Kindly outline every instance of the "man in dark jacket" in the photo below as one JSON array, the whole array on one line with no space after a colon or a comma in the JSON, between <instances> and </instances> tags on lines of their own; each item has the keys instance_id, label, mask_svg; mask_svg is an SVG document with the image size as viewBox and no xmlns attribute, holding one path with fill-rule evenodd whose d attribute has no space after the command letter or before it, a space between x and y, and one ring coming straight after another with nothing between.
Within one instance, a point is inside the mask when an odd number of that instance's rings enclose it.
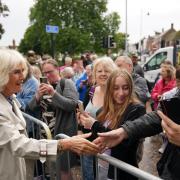
<instances>
[{"instance_id":1,"label":"man in dark jacket","mask_svg":"<svg viewBox=\"0 0 180 180\"><path fill-rule=\"evenodd\" d=\"M130 121L123 124L121 128L105 133L100 133L97 135L101 136L94 141L94 142L102 147L108 147L110 148L115 146L120 143L124 140L127 139L130 141L134 141L140 138L144 138L147 137L152 136L161 132L162 132L161 121L160 115L164 120L164 118L168 118L160 112L151 112L131 122ZM179 170L180 164L180 146L175 145L169 142L160 160L157 165L158 172L161 178L165 179L166 180L179 180L180 178L180 174ZM171 129L171 133L171 138L174 137L172 133L175 134ZM177 131L180 132L180 128L177 124L179 131ZM174 139L170 141L174 143ZM176 132L176 138L178 133ZM170 119L168 119L171 123Z\"/></svg>"}]
</instances>

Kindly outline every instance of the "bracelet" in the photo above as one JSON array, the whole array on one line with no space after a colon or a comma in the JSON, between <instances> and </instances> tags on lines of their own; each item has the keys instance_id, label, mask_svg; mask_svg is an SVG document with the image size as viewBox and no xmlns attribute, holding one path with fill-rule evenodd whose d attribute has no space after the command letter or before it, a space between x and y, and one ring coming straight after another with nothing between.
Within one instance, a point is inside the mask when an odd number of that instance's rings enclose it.
<instances>
[{"instance_id":1,"label":"bracelet","mask_svg":"<svg viewBox=\"0 0 180 180\"><path fill-rule=\"evenodd\" d=\"M46 161L46 157L48 153L47 152L47 142L45 141L41 141L40 144L40 153L39 151L40 159L41 163L44 163Z\"/></svg>"},{"instance_id":2,"label":"bracelet","mask_svg":"<svg viewBox=\"0 0 180 180\"><path fill-rule=\"evenodd\" d=\"M58 144L58 151L61 153L65 152L64 151L62 143L59 141Z\"/></svg>"}]
</instances>

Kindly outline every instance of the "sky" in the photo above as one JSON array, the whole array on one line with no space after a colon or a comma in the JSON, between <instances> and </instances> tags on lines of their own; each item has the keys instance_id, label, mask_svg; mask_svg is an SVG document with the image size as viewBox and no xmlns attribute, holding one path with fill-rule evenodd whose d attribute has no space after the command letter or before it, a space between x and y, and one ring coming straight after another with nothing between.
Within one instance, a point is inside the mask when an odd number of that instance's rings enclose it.
<instances>
[{"instance_id":1,"label":"sky","mask_svg":"<svg viewBox=\"0 0 180 180\"><path fill-rule=\"evenodd\" d=\"M137 42L140 38L146 37L149 35L154 35L155 30L161 33L162 29L167 30L171 27L171 23L173 23L176 30L180 30L180 15L179 10L180 4L180 0L112 0L108 0L107 9L108 7L108 13L115 11L120 15L121 20L119 32L125 32L126 30L125 28L127 23L127 32L129 35L129 42L133 43ZM34 4L33 0L18 0L18 4L16 0L0 0L7 4L10 10L10 15L6 18L2 18L0 15L0 21L3 25L6 32L3 35L0 41L0 46L6 46L12 44L12 40L15 39L17 45L23 37L26 29L29 25L29 9ZM127 22L125 17L126 11L126 1L127 1Z\"/></svg>"}]
</instances>

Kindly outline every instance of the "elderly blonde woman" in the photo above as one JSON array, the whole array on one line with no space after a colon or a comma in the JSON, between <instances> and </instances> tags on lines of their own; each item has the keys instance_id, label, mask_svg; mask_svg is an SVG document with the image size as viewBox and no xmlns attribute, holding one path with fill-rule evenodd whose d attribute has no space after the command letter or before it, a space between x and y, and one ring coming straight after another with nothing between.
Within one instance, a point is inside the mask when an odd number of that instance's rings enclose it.
<instances>
[{"instance_id":1,"label":"elderly blonde woman","mask_svg":"<svg viewBox=\"0 0 180 180\"><path fill-rule=\"evenodd\" d=\"M1 76L0 77L0 178L4 180L21 180L32 179L32 175L27 171L31 169L30 167L30 163L26 163L25 159L39 159L43 162L48 158L52 157L56 157L57 153L63 150L71 150L78 153L96 154L98 151L98 147L92 143L83 138L88 136L75 136L71 138L67 139L59 140L43 140L29 139L26 135L26 123L18 107L16 97L15 99L14 94L20 91L23 83L24 77L23 73L25 69L26 61L20 53L14 50L0 49L0 63L1 61L0 72Z\"/></svg>"},{"instance_id":2,"label":"elderly blonde woman","mask_svg":"<svg viewBox=\"0 0 180 180\"><path fill-rule=\"evenodd\" d=\"M95 85L94 90L90 92L93 94L89 102L86 107L85 111L89 113L93 118L96 118L96 112L103 106L105 93L106 85L108 79L112 72L117 68L112 59L108 57L105 57L107 56L96 59L93 63L93 81ZM92 180L94 179L93 164L93 157L91 156L84 156L83 159L83 175L84 175L83 179L86 180Z\"/></svg>"}]
</instances>

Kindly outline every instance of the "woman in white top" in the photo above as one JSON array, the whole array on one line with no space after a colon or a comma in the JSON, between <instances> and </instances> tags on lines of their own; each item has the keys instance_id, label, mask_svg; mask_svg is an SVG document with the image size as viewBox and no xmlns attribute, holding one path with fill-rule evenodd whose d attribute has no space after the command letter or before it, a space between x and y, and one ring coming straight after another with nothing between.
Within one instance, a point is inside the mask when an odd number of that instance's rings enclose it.
<instances>
[{"instance_id":1,"label":"woman in white top","mask_svg":"<svg viewBox=\"0 0 180 180\"><path fill-rule=\"evenodd\" d=\"M53 157L55 158L58 151L67 150L71 150L78 153L96 154L98 151L98 147L80 136L75 136L71 138L60 140L41 140L31 139L26 136L26 123L17 105L17 101L14 96L14 94L20 91L23 83L24 77L23 73L26 68L26 61L22 55L18 52L14 50L0 49L0 63L1 61L0 72L1 76L0 77L0 179L5 180L23 180L32 179L32 174L29 173L30 167L30 159L40 159L42 163L48 158Z\"/></svg>"},{"instance_id":2,"label":"woman in white top","mask_svg":"<svg viewBox=\"0 0 180 180\"><path fill-rule=\"evenodd\" d=\"M96 86L95 87L93 96L86 107L85 111L89 113L92 117L96 118L96 114L97 110L101 108L103 106L104 100L105 90L107 81L112 72L117 68L112 59L108 57L103 57L98 59L93 62L93 79L94 83ZM93 156L83 156L83 167L82 165L83 171L83 179L86 180L92 180L94 179L93 164ZM104 174L100 172L99 172L99 174Z\"/></svg>"}]
</instances>

